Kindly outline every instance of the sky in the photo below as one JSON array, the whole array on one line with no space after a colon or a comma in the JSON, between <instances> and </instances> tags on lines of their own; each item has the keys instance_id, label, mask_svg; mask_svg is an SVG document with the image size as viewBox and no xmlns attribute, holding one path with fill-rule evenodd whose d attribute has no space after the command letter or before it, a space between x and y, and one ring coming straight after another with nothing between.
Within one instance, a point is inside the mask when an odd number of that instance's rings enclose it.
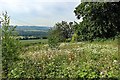
<instances>
[{"instance_id":1,"label":"sky","mask_svg":"<svg viewBox=\"0 0 120 80\"><path fill-rule=\"evenodd\" d=\"M46 26L53 27L56 22L67 21L67 22L74 21L78 21L78 19L76 19L76 17L73 11L74 11L75 7L76 7L80 4L80 0L0 0L0 13L1 13L5 11L7 11L10 17L11 21L11 25L23 25L34 26L32 25L37 26Z\"/></svg>"}]
</instances>

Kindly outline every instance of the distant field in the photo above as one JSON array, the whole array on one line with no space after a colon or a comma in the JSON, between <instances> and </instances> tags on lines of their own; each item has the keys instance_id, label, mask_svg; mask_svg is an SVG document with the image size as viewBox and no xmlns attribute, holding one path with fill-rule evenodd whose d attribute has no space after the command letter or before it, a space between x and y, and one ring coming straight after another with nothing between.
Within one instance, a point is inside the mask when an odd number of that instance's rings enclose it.
<instances>
[{"instance_id":1,"label":"distant field","mask_svg":"<svg viewBox=\"0 0 120 80\"><path fill-rule=\"evenodd\" d=\"M24 45L28 45L39 44L37 43L42 44L46 44L48 40L46 39L35 39L33 40L20 40L21 44Z\"/></svg>"}]
</instances>

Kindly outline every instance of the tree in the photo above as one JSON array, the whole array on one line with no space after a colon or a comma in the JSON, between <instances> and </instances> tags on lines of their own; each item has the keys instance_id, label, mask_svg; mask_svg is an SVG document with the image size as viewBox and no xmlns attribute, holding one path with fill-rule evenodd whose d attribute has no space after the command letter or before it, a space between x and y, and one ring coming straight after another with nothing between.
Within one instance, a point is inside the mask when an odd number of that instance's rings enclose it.
<instances>
[{"instance_id":1,"label":"tree","mask_svg":"<svg viewBox=\"0 0 120 80\"><path fill-rule=\"evenodd\" d=\"M81 28L80 27L81 31L80 30L81 34L81 35L85 35L84 34L88 36L88 39L93 39L98 37L101 38L108 38L113 37L119 34L120 32L120 24L119 26L120 20L120 2L116 3L100 3L98 2L94 3L84 2L82 3L75 8L74 12L78 19L83 18L83 22L79 23L79 25Z\"/></svg>"},{"instance_id":2,"label":"tree","mask_svg":"<svg viewBox=\"0 0 120 80\"><path fill-rule=\"evenodd\" d=\"M60 44L60 42L64 42L68 41L69 38L72 38L73 32L73 26L74 28L73 22L68 23L65 21L60 22L62 23L56 23L54 27L49 31L49 35L48 40L49 47L54 48L58 48ZM70 40L69 39L69 41L70 41Z\"/></svg>"},{"instance_id":3,"label":"tree","mask_svg":"<svg viewBox=\"0 0 120 80\"><path fill-rule=\"evenodd\" d=\"M15 31L16 26L10 26L10 18L7 13L8 12L6 12L2 14L1 19L3 20L2 25L2 61L3 75L4 77L8 78L8 74L10 70L10 65L11 67L12 63L18 60L19 50L19 41L17 40L16 39L13 34L14 29Z\"/></svg>"},{"instance_id":4,"label":"tree","mask_svg":"<svg viewBox=\"0 0 120 80\"><path fill-rule=\"evenodd\" d=\"M54 30L56 30L60 33L59 34L61 40L59 41L66 41L66 39L71 38L73 33L73 22L68 23L65 21L60 22L62 23L56 23L54 27Z\"/></svg>"}]
</instances>

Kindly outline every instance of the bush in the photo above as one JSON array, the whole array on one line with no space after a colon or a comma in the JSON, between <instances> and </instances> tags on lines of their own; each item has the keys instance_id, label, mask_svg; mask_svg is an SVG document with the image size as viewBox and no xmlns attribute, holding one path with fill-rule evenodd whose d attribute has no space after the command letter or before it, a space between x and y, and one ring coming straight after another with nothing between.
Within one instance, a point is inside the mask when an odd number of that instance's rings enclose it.
<instances>
[{"instance_id":1,"label":"bush","mask_svg":"<svg viewBox=\"0 0 120 80\"><path fill-rule=\"evenodd\" d=\"M59 38L58 37L53 35L54 36L50 36L48 39L48 43L49 47L53 49L57 49L58 48L60 44L59 43Z\"/></svg>"},{"instance_id":2,"label":"bush","mask_svg":"<svg viewBox=\"0 0 120 80\"><path fill-rule=\"evenodd\" d=\"M48 44L50 48L55 49L57 49L59 47L60 43L59 43L61 40L60 34L58 30L51 29L49 32L48 40Z\"/></svg>"},{"instance_id":3,"label":"bush","mask_svg":"<svg viewBox=\"0 0 120 80\"><path fill-rule=\"evenodd\" d=\"M16 27L11 26L9 25L10 19L7 14L7 12L5 13L3 13L3 18L2 16L3 21L2 26L2 63L3 73L3 77L8 77L8 74L10 70L10 68L13 62L17 61L19 58L18 59L19 51L19 47L20 49L19 45L19 41L17 40L16 39L13 35L13 31L14 31Z\"/></svg>"}]
</instances>

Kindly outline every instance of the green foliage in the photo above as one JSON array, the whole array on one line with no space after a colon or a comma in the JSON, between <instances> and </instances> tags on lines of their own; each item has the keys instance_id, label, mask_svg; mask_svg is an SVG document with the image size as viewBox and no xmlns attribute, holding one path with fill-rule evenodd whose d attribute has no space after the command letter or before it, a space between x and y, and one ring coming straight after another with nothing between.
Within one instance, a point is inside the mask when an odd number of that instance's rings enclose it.
<instances>
[{"instance_id":1,"label":"green foliage","mask_svg":"<svg viewBox=\"0 0 120 80\"><path fill-rule=\"evenodd\" d=\"M63 22L57 23L55 24L54 29L55 30L59 32L60 40L62 42L66 41L67 39L72 37L73 29L74 25L73 27L73 22L66 23L68 22L65 21L61 21Z\"/></svg>"},{"instance_id":2,"label":"green foliage","mask_svg":"<svg viewBox=\"0 0 120 80\"><path fill-rule=\"evenodd\" d=\"M82 3L76 7L74 11L78 19L83 18L83 21L78 24L77 23L77 28L79 35L80 33L80 38L82 38L84 40L92 40L96 38L109 38L114 37L120 33L119 22L120 24L120 5L119 7L120 2L116 3L98 3L100 2L92 3L84 2Z\"/></svg>"},{"instance_id":3,"label":"green foliage","mask_svg":"<svg viewBox=\"0 0 120 80\"><path fill-rule=\"evenodd\" d=\"M59 47L59 43L62 42L70 42L72 37L72 35L74 31L74 27L73 22L68 23L64 21L60 22L62 23L56 23L54 27L49 31L48 43L49 47L54 48L58 48ZM75 36L74 35L74 37L75 37Z\"/></svg>"},{"instance_id":4,"label":"green foliage","mask_svg":"<svg viewBox=\"0 0 120 80\"><path fill-rule=\"evenodd\" d=\"M49 32L48 43L49 47L53 49L57 49L58 48L60 44L58 43L60 43L60 39L59 32L58 30L52 30Z\"/></svg>"},{"instance_id":5,"label":"green foliage","mask_svg":"<svg viewBox=\"0 0 120 80\"><path fill-rule=\"evenodd\" d=\"M10 66L11 66L13 62L18 60L19 48L20 48L19 45L18 39L17 41L13 35L13 31L15 30L16 26L14 27L9 25L10 21L10 19L7 13L8 12L4 13L3 12L2 18L3 22L2 23L2 58L3 70L4 72L3 73L4 77L8 77L8 73L10 70Z\"/></svg>"}]
</instances>

